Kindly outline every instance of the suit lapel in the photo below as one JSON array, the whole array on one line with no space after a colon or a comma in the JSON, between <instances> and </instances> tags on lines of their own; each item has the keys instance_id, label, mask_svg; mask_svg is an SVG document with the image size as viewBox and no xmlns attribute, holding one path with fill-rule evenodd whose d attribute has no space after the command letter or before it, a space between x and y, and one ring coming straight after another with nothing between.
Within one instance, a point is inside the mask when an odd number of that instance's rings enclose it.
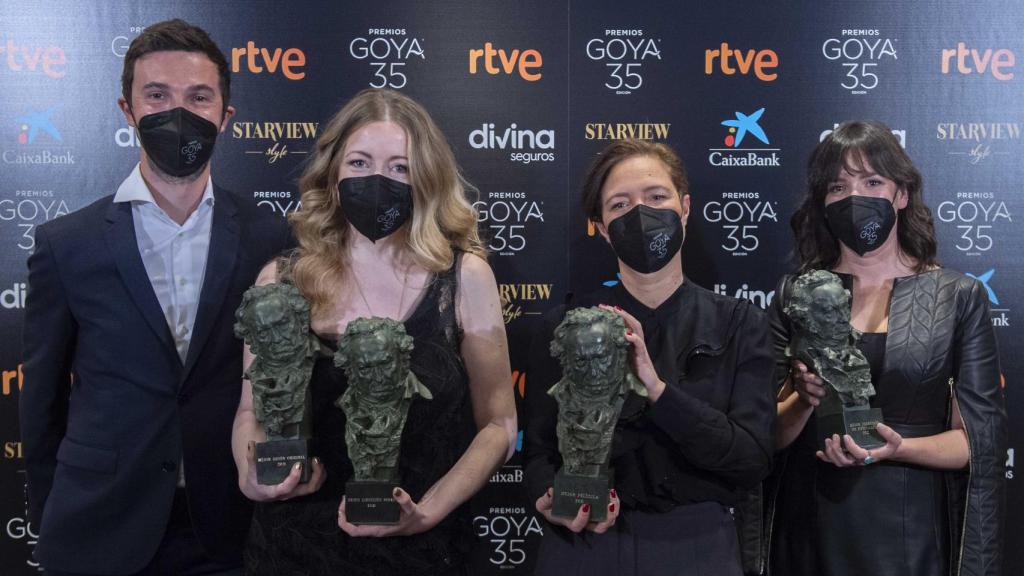
<instances>
[{"instance_id":1,"label":"suit lapel","mask_svg":"<svg viewBox=\"0 0 1024 576\"><path fill-rule=\"evenodd\" d=\"M180 362L171 333L159 302L153 289L139 252L130 202L111 203L107 213L107 227L105 231L105 240L113 256L124 284L132 299L161 343Z\"/></svg>"},{"instance_id":2,"label":"suit lapel","mask_svg":"<svg viewBox=\"0 0 1024 576\"><path fill-rule=\"evenodd\" d=\"M234 273L238 250L240 230L237 218L237 208L232 197L215 186L214 191L215 199L210 243L201 295L182 377L183 381L188 377L198 358L218 317L224 313L221 309Z\"/></svg>"}]
</instances>

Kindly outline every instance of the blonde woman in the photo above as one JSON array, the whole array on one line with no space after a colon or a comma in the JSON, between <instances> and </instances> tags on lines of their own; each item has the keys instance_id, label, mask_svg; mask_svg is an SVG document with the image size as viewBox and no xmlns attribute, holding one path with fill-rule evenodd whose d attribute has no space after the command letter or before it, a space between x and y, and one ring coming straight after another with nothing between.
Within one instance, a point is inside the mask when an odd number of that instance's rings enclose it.
<instances>
[{"instance_id":1,"label":"blonde woman","mask_svg":"<svg viewBox=\"0 0 1024 576\"><path fill-rule=\"evenodd\" d=\"M299 485L297 469L279 486L257 485L250 445L266 436L254 417L250 382L245 381L234 427L233 446L242 492L258 502L246 555L247 570L257 574L466 574L465 555L474 538L465 502L513 452L517 427L506 340L495 281L476 231L476 215L465 196L465 188L447 141L425 110L410 98L386 89L361 91L327 123L301 181L302 207L291 219L299 246L295 253L266 265L256 284L292 282L312 304L311 328L329 347L350 321L360 317L386 317L401 321L415 342L410 367L434 398L413 401L402 437L399 467L403 484L393 495L402 507L401 521L395 526L355 526L346 519L343 491L353 472L344 443L345 415L333 402L347 390L345 374L327 357L316 361L311 382L314 463L309 483Z\"/></svg>"}]
</instances>

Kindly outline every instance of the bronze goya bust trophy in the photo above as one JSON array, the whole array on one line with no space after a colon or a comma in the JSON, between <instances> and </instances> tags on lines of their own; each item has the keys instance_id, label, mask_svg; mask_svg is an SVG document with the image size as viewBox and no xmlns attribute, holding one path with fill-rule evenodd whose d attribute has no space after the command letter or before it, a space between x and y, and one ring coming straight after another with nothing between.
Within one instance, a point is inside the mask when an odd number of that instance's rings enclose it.
<instances>
[{"instance_id":1,"label":"bronze goya bust trophy","mask_svg":"<svg viewBox=\"0 0 1024 576\"><path fill-rule=\"evenodd\" d=\"M236 313L235 335L246 342L255 357L245 375L251 383L256 418L266 431L268 441L256 444L257 483L267 485L278 484L285 479L296 462L301 464L301 482L307 482L310 474L308 440L310 433L310 402L308 386L319 344L310 327L310 306L295 286L283 282L248 288Z\"/></svg>"},{"instance_id":2,"label":"bronze goya bust trophy","mask_svg":"<svg viewBox=\"0 0 1024 576\"><path fill-rule=\"evenodd\" d=\"M626 325L618 315L595 307L570 310L556 329L550 346L551 354L562 364L563 376L548 392L558 403L557 433L559 450L564 464L554 478L552 514L563 517L575 517L583 504L590 504L590 521L602 521L607 517L608 493L612 485L612 471L609 466L610 449L617 419L629 391L647 397L647 390L630 370L627 358L629 344L625 337Z\"/></svg>"},{"instance_id":3,"label":"bronze goya bust trophy","mask_svg":"<svg viewBox=\"0 0 1024 576\"><path fill-rule=\"evenodd\" d=\"M344 368L348 383L347 391L334 403L346 413L345 439L349 458L354 467L354 478L346 484L346 517L352 524L393 524L399 521L400 508L391 493L401 482L398 471L401 437L410 406L417 396L430 400L432 395L410 370L410 354L413 349L413 338L406 334L403 324L395 320L374 317L357 319L350 322L339 340L334 359L335 365Z\"/></svg>"},{"instance_id":4,"label":"bronze goya bust trophy","mask_svg":"<svg viewBox=\"0 0 1024 576\"><path fill-rule=\"evenodd\" d=\"M886 443L875 427L882 419L881 409L870 408L869 399L876 393L872 384L869 362L856 346L861 334L850 325L850 293L843 286L839 277L825 270L811 270L794 279L784 312L791 321L793 335L787 353L805 364L810 372L818 375L825 384L826 395L816 409L819 443L819 447L824 448L824 439L833 435L849 434L860 447L867 449L876 448Z\"/></svg>"}]
</instances>

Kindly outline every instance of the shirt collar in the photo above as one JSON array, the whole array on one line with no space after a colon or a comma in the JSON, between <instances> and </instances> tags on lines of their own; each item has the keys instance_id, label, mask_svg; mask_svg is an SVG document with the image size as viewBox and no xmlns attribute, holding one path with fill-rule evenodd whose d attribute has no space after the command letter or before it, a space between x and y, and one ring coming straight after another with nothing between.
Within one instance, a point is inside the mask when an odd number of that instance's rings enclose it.
<instances>
[{"instance_id":1,"label":"shirt collar","mask_svg":"<svg viewBox=\"0 0 1024 576\"><path fill-rule=\"evenodd\" d=\"M113 202L117 203L128 202L136 202L156 205L155 200L149 188L142 177L139 163L137 163L132 171L129 175L120 185L114 197ZM212 177L208 177L200 205L213 205L214 199L212 181Z\"/></svg>"}]
</instances>

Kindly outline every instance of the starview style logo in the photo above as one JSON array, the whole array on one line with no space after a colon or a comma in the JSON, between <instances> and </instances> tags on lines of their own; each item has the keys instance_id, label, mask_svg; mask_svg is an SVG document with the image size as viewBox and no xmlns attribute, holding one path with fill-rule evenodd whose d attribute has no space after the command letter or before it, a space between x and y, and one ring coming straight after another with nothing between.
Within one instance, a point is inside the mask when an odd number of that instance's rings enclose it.
<instances>
[{"instance_id":1,"label":"starview style logo","mask_svg":"<svg viewBox=\"0 0 1024 576\"><path fill-rule=\"evenodd\" d=\"M734 118L723 120L720 124L728 129L723 139L724 148L709 148L708 164L718 167L776 167L780 166L779 148L769 148L770 142L768 137L759 122L766 111L763 107L749 114L738 111L734 112ZM762 143L766 147L758 147L754 140Z\"/></svg>"},{"instance_id":2,"label":"starview style logo","mask_svg":"<svg viewBox=\"0 0 1024 576\"><path fill-rule=\"evenodd\" d=\"M318 122L284 121L234 121L231 128L232 140L241 140L248 149L244 151L247 156L264 158L268 164L274 164L279 160L293 154L306 155L317 137Z\"/></svg>"},{"instance_id":3,"label":"starview style logo","mask_svg":"<svg viewBox=\"0 0 1024 576\"><path fill-rule=\"evenodd\" d=\"M936 139L953 149L948 154L975 166L994 158L1004 158L1014 156L1011 150L1021 142L1021 122L943 122L936 125Z\"/></svg>"}]
</instances>

